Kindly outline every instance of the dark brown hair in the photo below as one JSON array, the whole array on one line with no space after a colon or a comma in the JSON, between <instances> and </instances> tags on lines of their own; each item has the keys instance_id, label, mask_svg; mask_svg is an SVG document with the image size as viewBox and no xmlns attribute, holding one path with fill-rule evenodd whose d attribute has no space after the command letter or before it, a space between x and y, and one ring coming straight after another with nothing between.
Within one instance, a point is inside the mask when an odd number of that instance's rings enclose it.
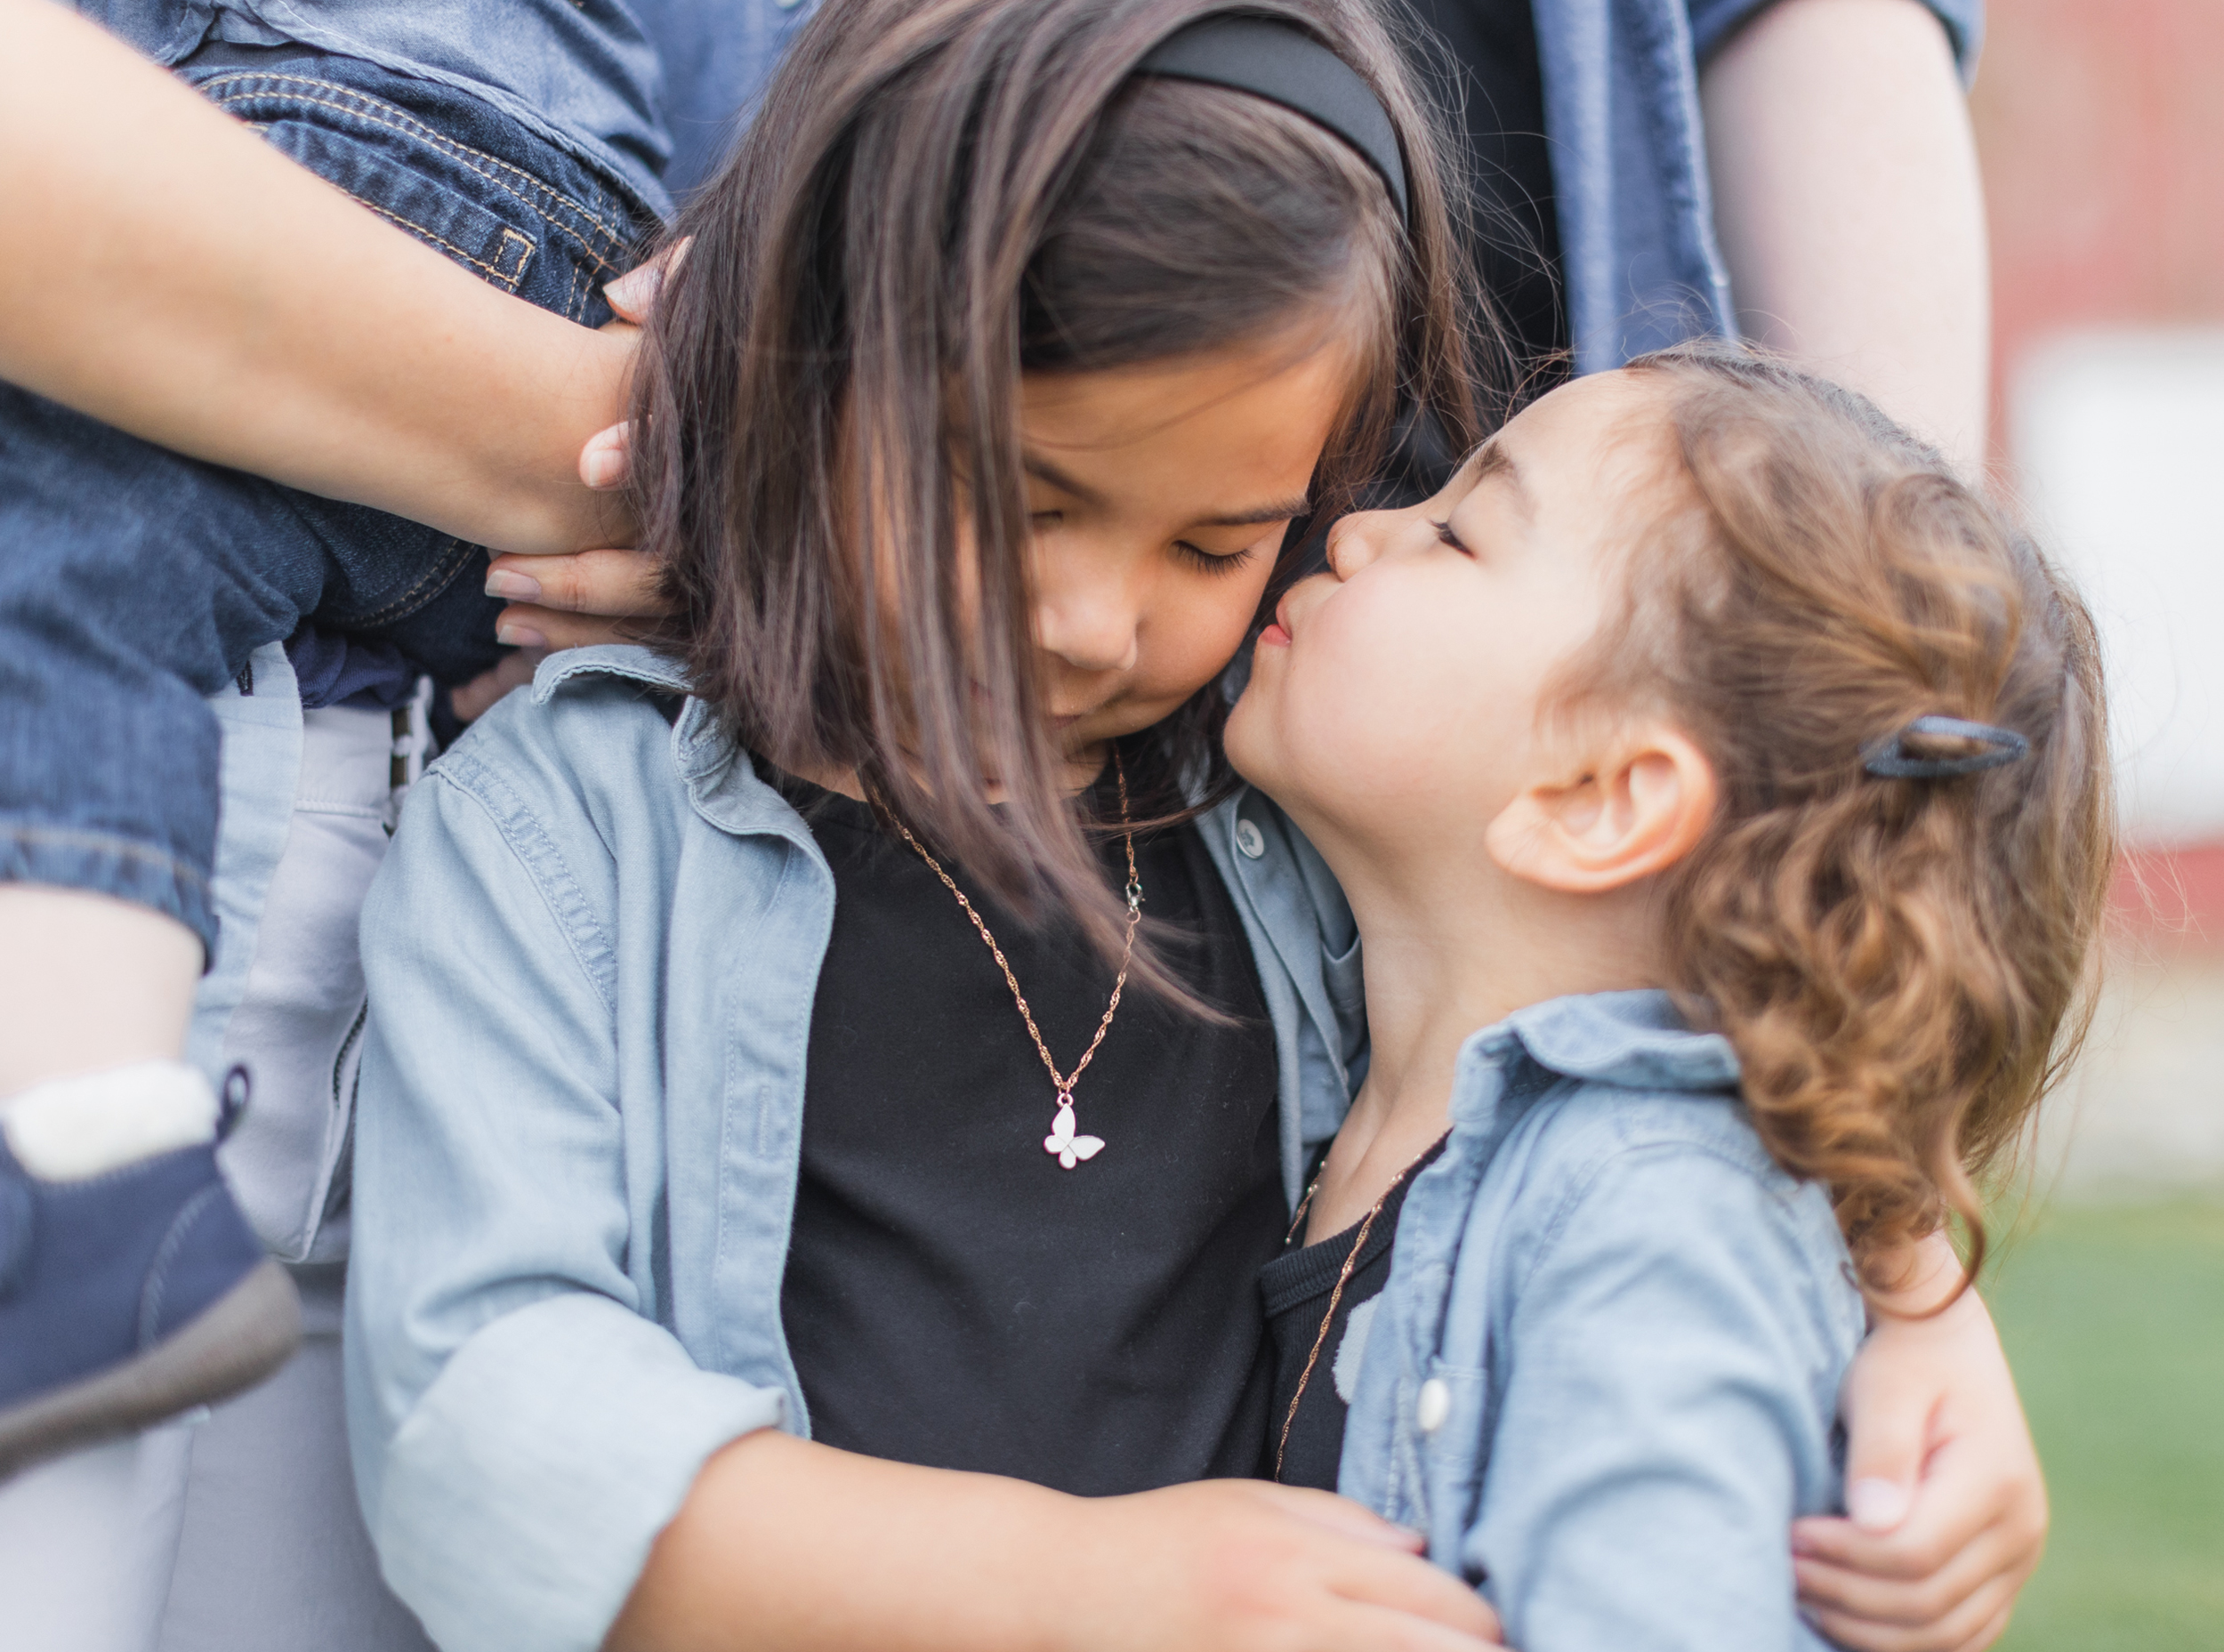
<instances>
[{"instance_id":1,"label":"dark brown hair","mask_svg":"<svg viewBox=\"0 0 2224 1652\"><path fill-rule=\"evenodd\" d=\"M786 764L856 769L876 800L963 865L970 879L1026 911L1047 899L1116 951L1122 912L1100 880L1038 712L1025 567L1027 523L1017 423L1019 375L1121 367L1261 342L1309 317L1342 328L1358 361L1350 407L1316 477L1315 509L1337 510L1376 465L1401 392L1468 441L1477 433L1463 354L1461 280L1431 136L1372 10L1350 0L834 0L798 36L737 151L674 227L695 242L662 295L636 389L635 496L649 547L664 556L681 616L669 639L736 737ZM1132 73L1151 47L1190 21L1229 12L1284 19L1337 51L1378 93L1404 144L1412 205L1409 231L1368 164L1327 131L1259 97ZM1175 716L1122 744L1140 807L1166 810L1229 784L1218 738L1227 704L1215 682ZM962 612L962 512L979 558L973 623ZM982 775L1000 778L1007 802L988 807Z\"/></svg>"},{"instance_id":2,"label":"dark brown hair","mask_svg":"<svg viewBox=\"0 0 2224 1652\"><path fill-rule=\"evenodd\" d=\"M1889 1289L1901 1245L1957 1213L1970 1234L1971 1278L1986 1244L1978 1181L1998 1164L2085 1029L2089 955L2103 915L2115 843L2100 668L2092 621L2075 591L2038 550L1942 459L1858 396L1734 345L1689 346L1640 359L1636 371L1666 383L1687 507L1632 552L1624 613L1567 673L1577 698L1666 706L1715 764L1720 800L1708 835L1665 882L1670 980L1737 1049L1753 1122L1781 1164L1827 1185L1867 1286ZM1955 778L1879 778L1864 766L1881 741L1931 713L1998 726L2029 741L2022 760ZM1969 741L1912 739L1920 755L1966 755Z\"/></svg>"}]
</instances>

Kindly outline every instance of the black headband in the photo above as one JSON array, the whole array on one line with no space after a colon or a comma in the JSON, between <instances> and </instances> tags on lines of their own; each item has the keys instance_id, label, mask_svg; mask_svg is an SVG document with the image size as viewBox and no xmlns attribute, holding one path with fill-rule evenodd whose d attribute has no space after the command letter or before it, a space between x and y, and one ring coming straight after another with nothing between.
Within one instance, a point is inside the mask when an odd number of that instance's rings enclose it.
<instances>
[{"instance_id":1,"label":"black headband","mask_svg":"<svg viewBox=\"0 0 2224 1652\"><path fill-rule=\"evenodd\" d=\"M1213 85L1261 97L1299 114L1341 139L1371 165L1382 177L1409 230L1410 214L1405 167L1396 130L1379 98L1357 70L1326 45L1293 24L1265 17L1217 16L1185 27L1151 50L1135 72Z\"/></svg>"}]
</instances>

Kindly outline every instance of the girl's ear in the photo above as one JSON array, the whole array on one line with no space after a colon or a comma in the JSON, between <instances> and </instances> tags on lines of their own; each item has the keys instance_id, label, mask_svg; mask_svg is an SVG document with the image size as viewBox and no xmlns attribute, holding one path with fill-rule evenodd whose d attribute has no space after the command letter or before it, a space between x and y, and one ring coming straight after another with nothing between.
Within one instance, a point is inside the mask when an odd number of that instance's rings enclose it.
<instances>
[{"instance_id":1,"label":"girl's ear","mask_svg":"<svg viewBox=\"0 0 2224 1652\"><path fill-rule=\"evenodd\" d=\"M1540 887L1571 894L1599 894L1624 887L1674 866L1697 844L1713 817L1718 793L1712 764L1686 736L1664 723L1641 723L1619 729L1577 778L1535 784L1519 794L1486 828L1486 848L1503 870Z\"/></svg>"}]
</instances>

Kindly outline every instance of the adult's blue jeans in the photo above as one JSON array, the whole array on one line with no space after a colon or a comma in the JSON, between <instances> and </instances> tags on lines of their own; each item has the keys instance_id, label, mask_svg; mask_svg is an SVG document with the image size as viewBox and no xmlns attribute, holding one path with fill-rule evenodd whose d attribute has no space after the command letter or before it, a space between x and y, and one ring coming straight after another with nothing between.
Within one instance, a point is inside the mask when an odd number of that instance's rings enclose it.
<instances>
[{"instance_id":1,"label":"adult's blue jeans","mask_svg":"<svg viewBox=\"0 0 2224 1652\"><path fill-rule=\"evenodd\" d=\"M0 878L75 887L130 899L180 919L214 951L216 921L210 887L218 814L219 733L205 697L238 680L255 649L289 636L303 621L390 641L436 681L461 682L495 663L494 603L480 592L479 546L367 508L326 501L145 443L12 386L0 383ZM183 77L286 153L499 288L587 326L610 318L600 286L628 266L651 218L627 193L469 93L326 53L282 49L183 65Z\"/></svg>"}]
</instances>

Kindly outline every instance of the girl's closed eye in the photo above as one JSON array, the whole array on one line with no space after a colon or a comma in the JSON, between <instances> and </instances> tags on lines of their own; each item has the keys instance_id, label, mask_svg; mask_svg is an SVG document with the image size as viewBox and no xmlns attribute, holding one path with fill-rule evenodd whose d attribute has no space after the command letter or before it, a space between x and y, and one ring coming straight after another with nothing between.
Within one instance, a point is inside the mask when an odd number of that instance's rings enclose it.
<instances>
[{"instance_id":1,"label":"girl's closed eye","mask_svg":"<svg viewBox=\"0 0 2224 1652\"><path fill-rule=\"evenodd\" d=\"M1215 552L1187 541L1177 541L1175 547L1177 552L1197 571L1210 576L1224 576L1234 574L1251 565L1257 558L1262 540L1232 552Z\"/></svg>"}]
</instances>

